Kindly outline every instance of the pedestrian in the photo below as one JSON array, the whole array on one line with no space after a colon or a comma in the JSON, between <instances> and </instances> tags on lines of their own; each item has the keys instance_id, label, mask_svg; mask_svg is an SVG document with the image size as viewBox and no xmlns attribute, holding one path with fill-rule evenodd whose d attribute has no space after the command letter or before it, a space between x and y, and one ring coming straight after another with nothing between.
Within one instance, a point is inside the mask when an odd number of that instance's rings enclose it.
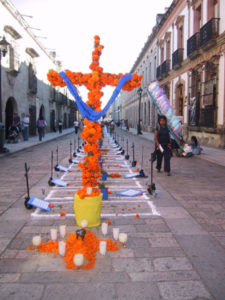
<instances>
[{"instance_id":1,"label":"pedestrian","mask_svg":"<svg viewBox=\"0 0 225 300\"><path fill-rule=\"evenodd\" d=\"M125 122L126 131L129 131L128 119L126 119Z\"/></svg>"},{"instance_id":2,"label":"pedestrian","mask_svg":"<svg viewBox=\"0 0 225 300\"><path fill-rule=\"evenodd\" d=\"M75 134L77 134L79 129L79 121L75 120L74 122Z\"/></svg>"},{"instance_id":3,"label":"pedestrian","mask_svg":"<svg viewBox=\"0 0 225 300\"><path fill-rule=\"evenodd\" d=\"M157 162L156 169L160 172L162 164L162 160L164 157L164 170L167 174L169 177L171 174L170 164L171 154L171 140L169 130L167 127L167 120L165 116L160 116L158 120L159 125L156 129L154 133L154 137L156 149Z\"/></svg>"},{"instance_id":4,"label":"pedestrian","mask_svg":"<svg viewBox=\"0 0 225 300\"><path fill-rule=\"evenodd\" d=\"M195 155L200 155L202 150L202 148L201 148L197 139L196 136L192 136L191 138L191 142L189 143L189 147L190 145L192 149L192 153Z\"/></svg>"},{"instance_id":5,"label":"pedestrian","mask_svg":"<svg viewBox=\"0 0 225 300\"><path fill-rule=\"evenodd\" d=\"M59 133L61 134L62 132L62 122L60 118L58 122Z\"/></svg>"},{"instance_id":6,"label":"pedestrian","mask_svg":"<svg viewBox=\"0 0 225 300\"><path fill-rule=\"evenodd\" d=\"M39 116L39 119L37 121L37 125L39 137L39 141L42 141L43 135L44 137L45 122L44 118L43 116Z\"/></svg>"},{"instance_id":7,"label":"pedestrian","mask_svg":"<svg viewBox=\"0 0 225 300\"><path fill-rule=\"evenodd\" d=\"M28 141L29 137L29 129L30 115L28 114L24 115L26 114L22 114L22 118L21 127L22 132L24 141Z\"/></svg>"}]
</instances>

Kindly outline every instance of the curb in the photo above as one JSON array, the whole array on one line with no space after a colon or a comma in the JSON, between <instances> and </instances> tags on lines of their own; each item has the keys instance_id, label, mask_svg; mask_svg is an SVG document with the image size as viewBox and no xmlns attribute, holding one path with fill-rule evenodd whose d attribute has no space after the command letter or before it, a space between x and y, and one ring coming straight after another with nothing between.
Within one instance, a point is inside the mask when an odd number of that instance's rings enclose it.
<instances>
[{"instance_id":1,"label":"curb","mask_svg":"<svg viewBox=\"0 0 225 300\"><path fill-rule=\"evenodd\" d=\"M12 155L16 153L18 153L25 150L34 148L35 147L46 143L54 140L60 139L60 138L68 135L75 132L73 131L75 130L71 130L71 132L68 132L64 134L59 135L47 140L42 140L41 144L40 142L32 145L30 145L26 147L20 148L22 149L14 150L16 151L6 153L0 154L0 159L4 157Z\"/></svg>"}]
</instances>

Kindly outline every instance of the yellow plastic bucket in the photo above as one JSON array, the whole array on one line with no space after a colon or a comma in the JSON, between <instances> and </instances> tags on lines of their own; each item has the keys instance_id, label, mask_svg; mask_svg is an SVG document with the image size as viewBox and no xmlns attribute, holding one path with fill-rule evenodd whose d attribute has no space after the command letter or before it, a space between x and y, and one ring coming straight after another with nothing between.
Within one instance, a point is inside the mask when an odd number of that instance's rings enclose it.
<instances>
[{"instance_id":1,"label":"yellow plastic bucket","mask_svg":"<svg viewBox=\"0 0 225 300\"><path fill-rule=\"evenodd\" d=\"M102 199L102 195L100 192L99 196L91 197L86 197L83 199L80 198L78 194L74 194L74 207L75 219L78 226L81 226L81 221L83 220L87 220L88 222L88 227L96 227L100 225L101 223L101 217Z\"/></svg>"}]
</instances>

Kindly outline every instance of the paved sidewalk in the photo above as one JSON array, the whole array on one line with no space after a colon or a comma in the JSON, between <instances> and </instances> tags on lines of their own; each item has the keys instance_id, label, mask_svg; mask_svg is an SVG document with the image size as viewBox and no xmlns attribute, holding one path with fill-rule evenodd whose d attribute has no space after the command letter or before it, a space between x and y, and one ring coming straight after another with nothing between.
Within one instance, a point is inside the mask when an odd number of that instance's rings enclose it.
<instances>
[{"instance_id":1,"label":"paved sidewalk","mask_svg":"<svg viewBox=\"0 0 225 300\"><path fill-rule=\"evenodd\" d=\"M201 155L198 155L194 157L198 158L209 161L209 162L214 163L221 166L225 167L225 149L219 149L206 146L203 145L203 151ZM154 133L152 132L148 132L142 131L143 135L140 137L142 137L153 142L154 140ZM137 135L137 130L134 128L130 128L128 132L133 133L131 134ZM121 129L125 130L125 127Z\"/></svg>"},{"instance_id":2,"label":"paved sidewalk","mask_svg":"<svg viewBox=\"0 0 225 300\"><path fill-rule=\"evenodd\" d=\"M70 134L74 132L74 128L67 128L69 129L64 129L61 134L57 131L58 132L50 132L45 134L45 136L41 142L40 143L38 135L33 137L30 137L28 141L23 141L23 140L19 142L14 144L10 144L6 143L5 142L4 147L8 149L11 152L0 154L0 157L21 151L25 149L33 147L40 144L45 143L52 140L57 139L63 136Z\"/></svg>"}]
</instances>

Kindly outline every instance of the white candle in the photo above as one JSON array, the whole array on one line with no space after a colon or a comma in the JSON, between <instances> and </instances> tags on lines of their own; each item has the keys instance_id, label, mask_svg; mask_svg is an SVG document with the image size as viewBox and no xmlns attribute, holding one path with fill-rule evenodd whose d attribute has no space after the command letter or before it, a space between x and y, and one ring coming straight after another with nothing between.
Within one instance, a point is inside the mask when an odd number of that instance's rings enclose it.
<instances>
[{"instance_id":1,"label":"white candle","mask_svg":"<svg viewBox=\"0 0 225 300\"><path fill-rule=\"evenodd\" d=\"M118 240L119 236L119 228L113 228L113 236L114 240Z\"/></svg>"},{"instance_id":2,"label":"white candle","mask_svg":"<svg viewBox=\"0 0 225 300\"><path fill-rule=\"evenodd\" d=\"M33 246L38 247L41 243L41 237L39 234L38 236L34 236L32 239Z\"/></svg>"},{"instance_id":3,"label":"white candle","mask_svg":"<svg viewBox=\"0 0 225 300\"><path fill-rule=\"evenodd\" d=\"M87 187L87 193L89 196L92 192L92 187Z\"/></svg>"},{"instance_id":4,"label":"white candle","mask_svg":"<svg viewBox=\"0 0 225 300\"><path fill-rule=\"evenodd\" d=\"M119 236L119 241L124 244L127 242L128 237L126 233L120 233Z\"/></svg>"},{"instance_id":5,"label":"white candle","mask_svg":"<svg viewBox=\"0 0 225 300\"><path fill-rule=\"evenodd\" d=\"M75 254L73 260L74 264L79 267L83 265L84 261L84 257L83 254Z\"/></svg>"},{"instance_id":6,"label":"white candle","mask_svg":"<svg viewBox=\"0 0 225 300\"><path fill-rule=\"evenodd\" d=\"M64 241L60 241L58 244L59 253L61 256L65 256L66 247L66 243Z\"/></svg>"},{"instance_id":7,"label":"white candle","mask_svg":"<svg viewBox=\"0 0 225 300\"><path fill-rule=\"evenodd\" d=\"M86 220L82 220L81 223L81 227L83 228L87 228L88 226L88 221Z\"/></svg>"},{"instance_id":8,"label":"white candle","mask_svg":"<svg viewBox=\"0 0 225 300\"><path fill-rule=\"evenodd\" d=\"M57 240L57 231L58 233L57 229L53 228L51 229L50 230L50 235L52 240L55 241Z\"/></svg>"},{"instance_id":9,"label":"white candle","mask_svg":"<svg viewBox=\"0 0 225 300\"><path fill-rule=\"evenodd\" d=\"M106 253L107 245L106 241L100 241L99 250L99 251L101 255L105 255Z\"/></svg>"},{"instance_id":10,"label":"white candle","mask_svg":"<svg viewBox=\"0 0 225 300\"><path fill-rule=\"evenodd\" d=\"M66 235L66 225L60 225L59 227L59 231L61 238L64 238Z\"/></svg>"},{"instance_id":11,"label":"white candle","mask_svg":"<svg viewBox=\"0 0 225 300\"><path fill-rule=\"evenodd\" d=\"M108 224L106 223L102 223L101 228L103 235L106 235L108 231Z\"/></svg>"}]
</instances>

